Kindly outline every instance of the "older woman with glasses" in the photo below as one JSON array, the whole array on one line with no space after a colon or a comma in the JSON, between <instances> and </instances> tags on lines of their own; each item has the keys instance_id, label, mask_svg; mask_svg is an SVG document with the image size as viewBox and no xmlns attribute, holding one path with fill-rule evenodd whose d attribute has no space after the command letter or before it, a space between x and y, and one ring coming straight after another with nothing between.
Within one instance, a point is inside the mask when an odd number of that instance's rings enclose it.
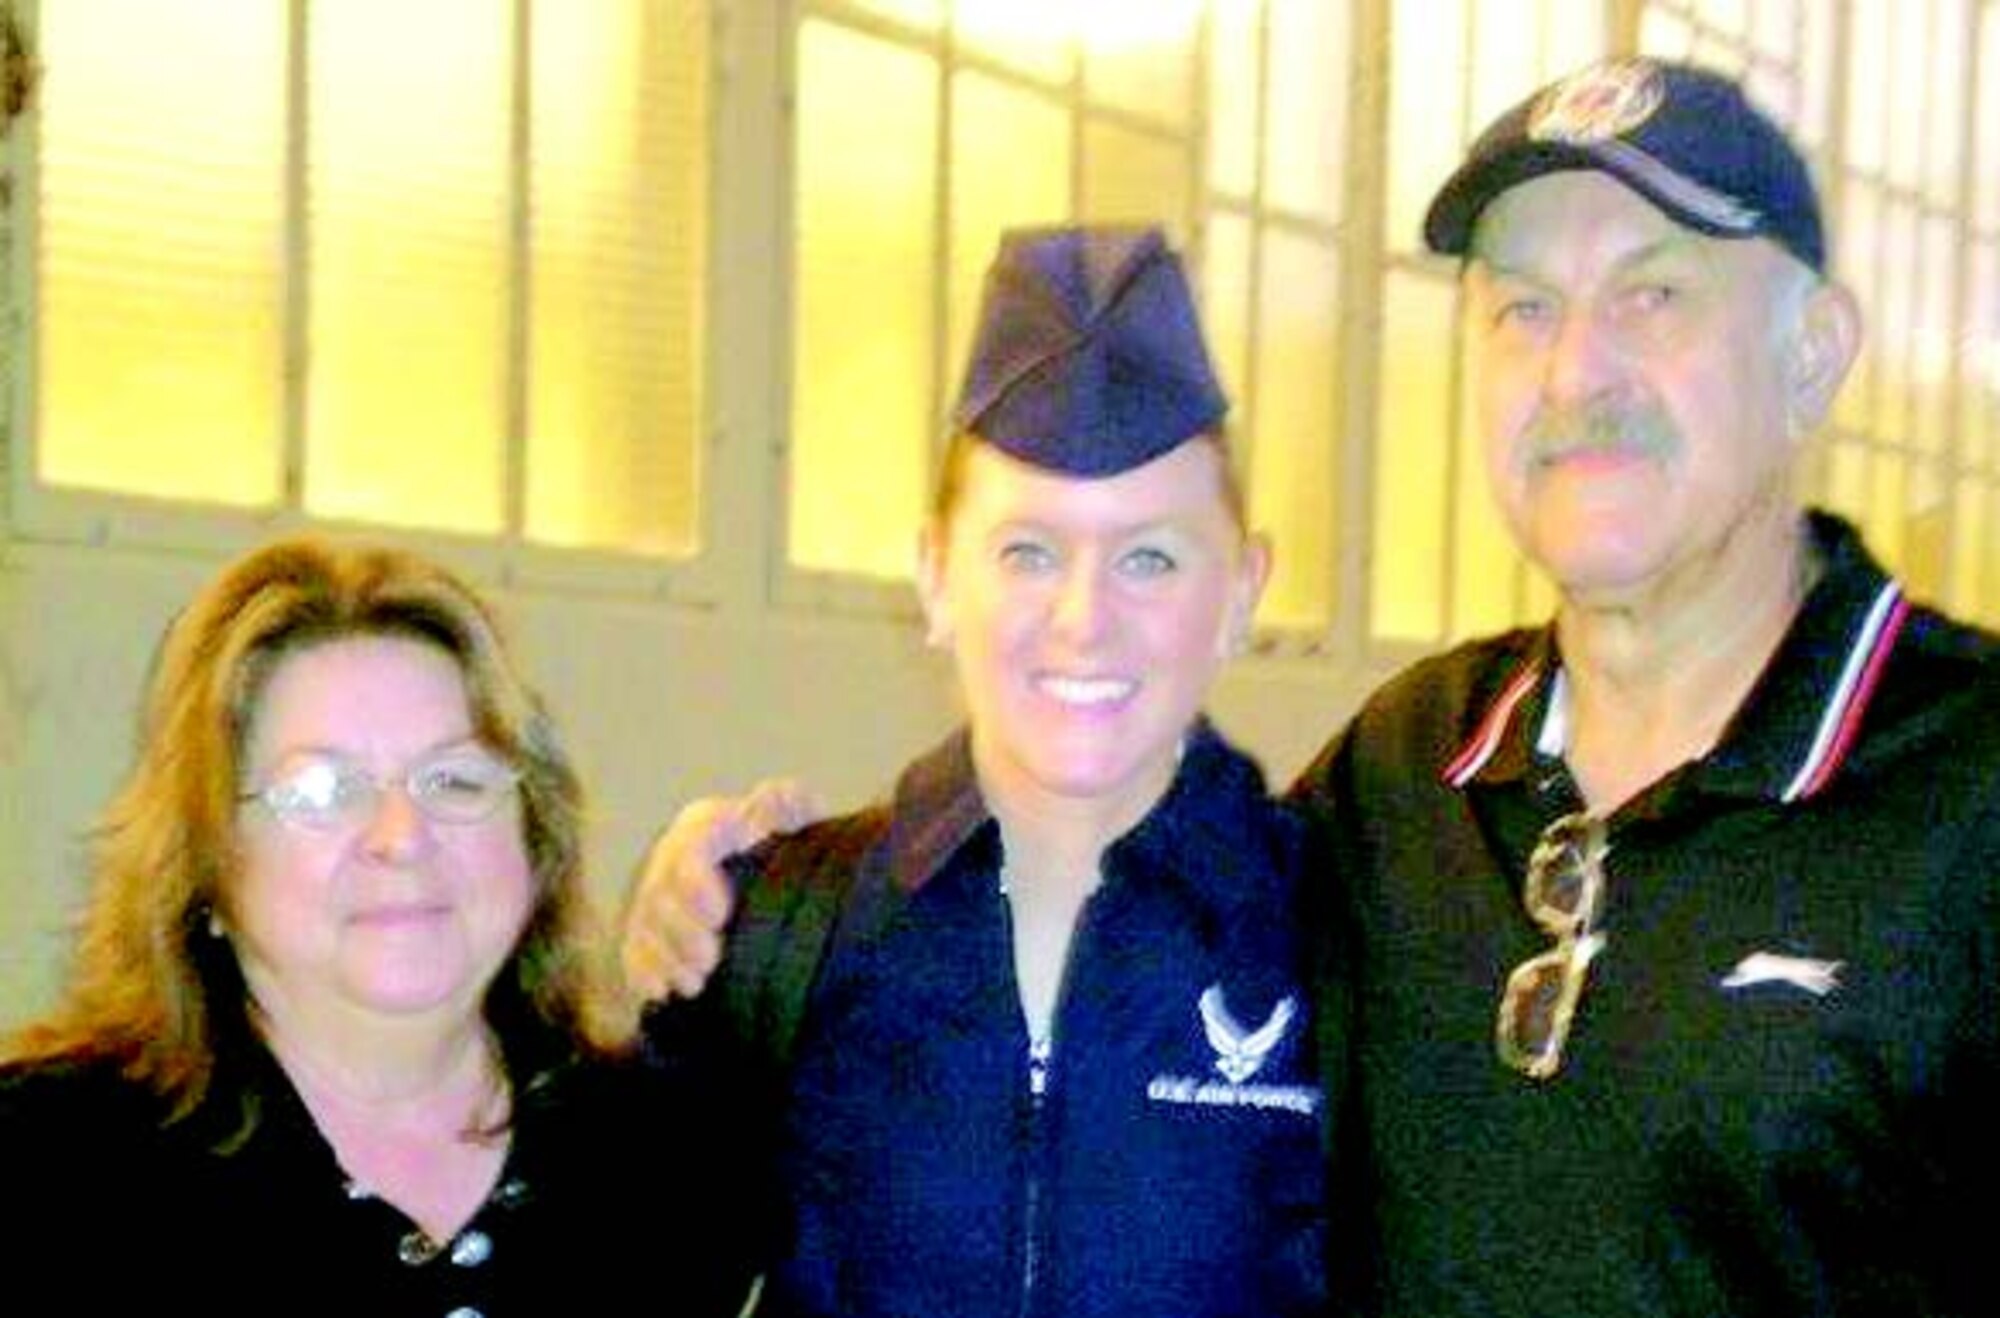
<instances>
[{"instance_id":1,"label":"older woman with glasses","mask_svg":"<svg viewBox=\"0 0 2000 1318\"><path fill-rule=\"evenodd\" d=\"M170 628L147 694L136 764L100 824L95 881L71 980L55 1011L16 1037L0 1070L0 1213L9 1257L46 1274L76 1312L181 1300L222 1315L291 1308L365 1314L548 1314L626 1293L678 1314L735 1314L744 1284L712 1203L698 1220L629 1206L679 1182L727 1197L731 1183L682 1132L705 1117L682 1081L629 1055L630 1022L584 944L579 784L553 726L516 670L487 607L453 575L411 554L301 540L258 549L226 568Z\"/></svg>"}]
</instances>

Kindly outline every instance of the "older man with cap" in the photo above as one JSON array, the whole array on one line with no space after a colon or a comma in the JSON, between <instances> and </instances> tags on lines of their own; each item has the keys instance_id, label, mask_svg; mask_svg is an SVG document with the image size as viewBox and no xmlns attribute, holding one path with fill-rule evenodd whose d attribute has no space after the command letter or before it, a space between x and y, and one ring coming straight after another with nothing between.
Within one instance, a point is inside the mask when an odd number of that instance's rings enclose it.
<instances>
[{"instance_id":1,"label":"older man with cap","mask_svg":"<svg viewBox=\"0 0 2000 1318\"><path fill-rule=\"evenodd\" d=\"M1827 280L1819 208L1804 162L1731 81L1692 67L1631 58L1585 69L1501 117L1435 198L1424 231L1434 251L1464 257L1464 332L1493 491L1519 544L1561 594L1553 625L1477 642L1416 666L1376 695L1294 791L1333 827L1356 942L1360 1124L1344 1133L1360 1155L1342 1193L1368 1193L1378 1308L1402 1315L1972 1313L1993 1305L1977 1263L1999 1161L1991 1115L2000 1053L2000 718L1992 640L1911 602L1843 522L1798 503L1792 469L1856 352L1859 319L1848 294Z\"/></svg>"},{"instance_id":2,"label":"older man with cap","mask_svg":"<svg viewBox=\"0 0 2000 1318\"><path fill-rule=\"evenodd\" d=\"M933 642L953 650L968 724L906 770L883 805L772 841L734 863L742 910L714 990L653 1014L653 1041L666 1056L719 1058L752 1112L771 1111L782 1222L759 1312L789 1315L1294 1315L1320 1312L1324 1283L1319 1105L1301 926L1292 909L1304 830L1269 799L1259 769L1223 741L1199 713L1214 674L1245 633L1267 570L1264 548L1245 532L1220 432L1224 412L1181 267L1156 230L1058 229L1009 234L995 262L920 565L919 587Z\"/></svg>"}]
</instances>

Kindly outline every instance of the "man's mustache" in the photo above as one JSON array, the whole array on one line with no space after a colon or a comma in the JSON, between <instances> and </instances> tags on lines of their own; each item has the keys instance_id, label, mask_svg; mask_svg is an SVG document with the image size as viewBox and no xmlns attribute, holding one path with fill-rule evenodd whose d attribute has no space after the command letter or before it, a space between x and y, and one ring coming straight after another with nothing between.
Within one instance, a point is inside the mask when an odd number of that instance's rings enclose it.
<instances>
[{"instance_id":1,"label":"man's mustache","mask_svg":"<svg viewBox=\"0 0 2000 1318\"><path fill-rule=\"evenodd\" d=\"M1531 463L1540 464L1596 452L1624 453L1644 458L1661 458L1678 447L1678 434L1672 423L1658 407L1598 403L1542 407L1523 435L1525 455Z\"/></svg>"}]
</instances>

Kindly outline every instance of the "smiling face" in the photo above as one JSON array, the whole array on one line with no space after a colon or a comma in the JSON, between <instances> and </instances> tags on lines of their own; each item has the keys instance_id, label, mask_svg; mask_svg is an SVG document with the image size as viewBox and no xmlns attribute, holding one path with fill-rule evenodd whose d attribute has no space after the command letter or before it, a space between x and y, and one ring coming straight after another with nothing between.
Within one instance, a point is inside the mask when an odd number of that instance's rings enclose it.
<instances>
[{"instance_id":1,"label":"smiling face","mask_svg":"<svg viewBox=\"0 0 2000 1318\"><path fill-rule=\"evenodd\" d=\"M1787 571L1799 513L1789 486L1796 444L1830 400L1851 356L1844 298L1768 241L1711 239L1680 226L1628 188L1601 172L1571 171L1545 175L1505 191L1481 215L1467 275L1466 332L1493 491L1520 544L1573 601L1620 600L1663 590L1697 589L1704 578L1736 569Z\"/></svg>"},{"instance_id":2,"label":"smiling face","mask_svg":"<svg viewBox=\"0 0 2000 1318\"><path fill-rule=\"evenodd\" d=\"M414 638L362 635L315 644L276 661L251 712L242 755L245 790L258 788L306 755L328 755L347 761L389 787L351 824L316 830L278 817L260 800L245 801L238 809L240 869L226 902L231 938L252 996L268 1020L304 1028L355 1014L403 1016L431 1013L467 1021L477 1016L485 991L519 938L531 905L533 884L517 794L511 793L489 817L472 823L440 823L421 813L402 785L411 766L479 753L461 669L445 651Z\"/></svg>"},{"instance_id":3,"label":"smiling face","mask_svg":"<svg viewBox=\"0 0 2000 1318\"><path fill-rule=\"evenodd\" d=\"M1195 440L1118 476L1088 479L1052 474L977 442L965 447L949 507L925 537L919 583L933 635L950 639L966 703L981 786L996 809L1032 810L1059 803L1128 825L1144 814L1171 781L1181 744L1221 663L1248 627L1268 566L1262 543L1245 538L1228 496L1222 455L1216 444Z\"/></svg>"}]
</instances>

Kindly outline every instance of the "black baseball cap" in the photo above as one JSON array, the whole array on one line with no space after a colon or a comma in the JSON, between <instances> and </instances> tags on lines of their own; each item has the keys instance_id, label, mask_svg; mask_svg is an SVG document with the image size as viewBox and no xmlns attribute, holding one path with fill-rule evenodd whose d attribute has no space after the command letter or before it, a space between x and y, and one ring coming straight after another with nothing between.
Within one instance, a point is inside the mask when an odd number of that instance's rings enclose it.
<instances>
[{"instance_id":1,"label":"black baseball cap","mask_svg":"<svg viewBox=\"0 0 2000 1318\"><path fill-rule=\"evenodd\" d=\"M1825 249L1819 201L1807 165L1783 129L1749 101L1738 83L1722 74L1689 64L1634 57L1603 61L1567 75L1506 112L1475 141L1466 159L1433 199L1424 221L1424 238L1431 251L1464 256L1481 212L1498 194L1537 177L1564 170L1596 170L1612 175L1683 226L1723 238L1766 237L1818 272L1825 273Z\"/></svg>"}]
</instances>

